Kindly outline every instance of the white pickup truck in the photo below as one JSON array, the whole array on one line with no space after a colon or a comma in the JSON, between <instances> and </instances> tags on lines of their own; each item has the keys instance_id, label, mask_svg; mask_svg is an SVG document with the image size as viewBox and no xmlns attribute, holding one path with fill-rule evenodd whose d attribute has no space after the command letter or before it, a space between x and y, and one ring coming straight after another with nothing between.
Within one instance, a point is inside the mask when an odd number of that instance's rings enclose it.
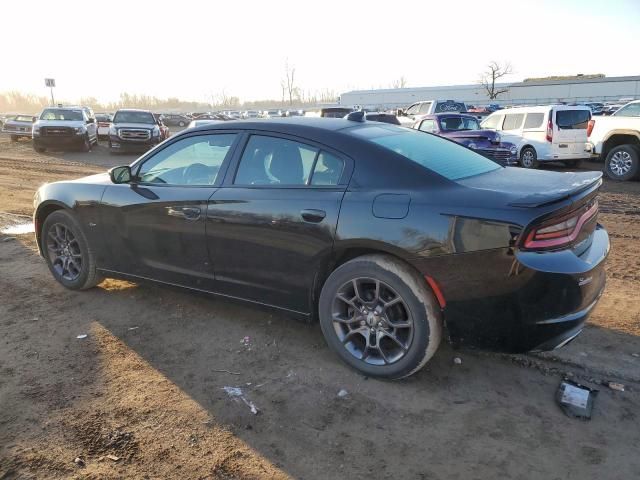
<instances>
[{"instance_id":1,"label":"white pickup truck","mask_svg":"<svg viewBox=\"0 0 640 480\"><path fill-rule=\"evenodd\" d=\"M597 116L590 120L587 132L589 141L588 146L594 156L604 160L604 171L609 178L620 181L629 180L640 177L640 100L636 100L625 105L609 117Z\"/></svg>"}]
</instances>

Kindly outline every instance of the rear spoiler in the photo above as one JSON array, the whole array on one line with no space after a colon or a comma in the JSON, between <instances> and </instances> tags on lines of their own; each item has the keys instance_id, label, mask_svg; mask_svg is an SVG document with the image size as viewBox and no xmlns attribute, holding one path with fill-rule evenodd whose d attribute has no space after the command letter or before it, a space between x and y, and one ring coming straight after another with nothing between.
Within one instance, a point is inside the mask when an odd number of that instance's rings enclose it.
<instances>
[{"instance_id":1,"label":"rear spoiler","mask_svg":"<svg viewBox=\"0 0 640 480\"><path fill-rule=\"evenodd\" d=\"M509 203L510 206L529 208L535 208L563 201L583 193L587 194L598 189L603 183L602 176L602 172L581 172L571 173L571 182L566 182L566 186L558 185L555 190L548 191L538 194L533 194L527 197L520 198L516 201Z\"/></svg>"}]
</instances>

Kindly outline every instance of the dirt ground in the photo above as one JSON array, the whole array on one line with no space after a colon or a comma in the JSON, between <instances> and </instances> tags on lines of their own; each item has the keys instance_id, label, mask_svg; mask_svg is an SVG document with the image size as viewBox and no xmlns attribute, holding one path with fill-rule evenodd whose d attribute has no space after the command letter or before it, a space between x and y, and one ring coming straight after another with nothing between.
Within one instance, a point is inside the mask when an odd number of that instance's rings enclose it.
<instances>
[{"instance_id":1,"label":"dirt ground","mask_svg":"<svg viewBox=\"0 0 640 480\"><path fill-rule=\"evenodd\" d=\"M327 349L318 327L241 305L165 287L108 280L88 292L69 292L53 280L36 250L32 235L0 235L0 479L27 478L119 478L242 479L246 478L355 479L365 478L442 479L640 479L640 275L640 182L606 183L602 190L600 220L611 234L612 250L607 264L608 286L584 333L565 349L545 355L506 356L467 350L454 351L446 342L424 370L405 381L387 382L364 378L347 367ZM21 220L15 214L31 215L33 192L41 183L85 175L130 162L134 157L110 156L103 145L88 153L35 153L27 140L14 144L0 137L0 227ZM554 402L556 388L565 373L599 389L591 422L567 418ZM610 379L626 384L624 393L605 386ZM231 396L223 387L241 387L242 396Z\"/></svg>"}]
</instances>

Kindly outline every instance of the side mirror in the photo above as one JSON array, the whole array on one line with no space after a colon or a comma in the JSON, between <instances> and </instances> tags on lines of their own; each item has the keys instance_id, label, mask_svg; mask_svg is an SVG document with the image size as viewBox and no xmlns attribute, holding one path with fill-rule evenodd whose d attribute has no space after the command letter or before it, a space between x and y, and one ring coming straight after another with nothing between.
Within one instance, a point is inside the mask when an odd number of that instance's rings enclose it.
<instances>
[{"instance_id":1,"label":"side mirror","mask_svg":"<svg viewBox=\"0 0 640 480\"><path fill-rule=\"evenodd\" d=\"M37 120L37 116L33 116L35 117L32 117L32 123L35 123Z\"/></svg>"},{"instance_id":2,"label":"side mirror","mask_svg":"<svg viewBox=\"0 0 640 480\"><path fill-rule=\"evenodd\" d=\"M115 184L123 184L130 183L132 179L132 172L130 166L118 166L109 170L109 174L111 181Z\"/></svg>"},{"instance_id":3,"label":"side mirror","mask_svg":"<svg viewBox=\"0 0 640 480\"><path fill-rule=\"evenodd\" d=\"M405 116L406 114L403 109L397 109L396 117L397 116Z\"/></svg>"}]
</instances>

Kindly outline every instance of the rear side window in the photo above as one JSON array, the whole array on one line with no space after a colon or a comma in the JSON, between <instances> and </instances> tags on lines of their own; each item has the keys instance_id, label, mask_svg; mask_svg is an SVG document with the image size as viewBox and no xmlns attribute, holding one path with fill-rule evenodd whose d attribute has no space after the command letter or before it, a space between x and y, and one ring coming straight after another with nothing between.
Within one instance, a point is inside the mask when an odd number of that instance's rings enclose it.
<instances>
[{"instance_id":1,"label":"rear side window","mask_svg":"<svg viewBox=\"0 0 640 480\"><path fill-rule=\"evenodd\" d=\"M559 129L586 129L591 116L589 110L558 110L556 113L556 123Z\"/></svg>"},{"instance_id":2,"label":"rear side window","mask_svg":"<svg viewBox=\"0 0 640 480\"><path fill-rule=\"evenodd\" d=\"M342 175L344 164L343 160L327 152L321 151L318 155L311 181L311 185L337 185Z\"/></svg>"},{"instance_id":3,"label":"rear side window","mask_svg":"<svg viewBox=\"0 0 640 480\"><path fill-rule=\"evenodd\" d=\"M541 128L543 123L544 117L544 113L529 113L526 117L524 125L524 129L530 129Z\"/></svg>"},{"instance_id":4,"label":"rear side window","mask_svg":"<svg viewBox=\"0 0 640 480\"><path fill-rule=\"evenodd\" d=\"M419 111L420 113L424 113L425 114L429 113L429 110L432 104L431 102L428 102L420 104Z\"/></svg>"},{"instance_id":5,"label":"rear side window","mask_svg":"<svg viewBox=\"0 0 640 480\"><path fill-rule=\"evenodd\" d=\"M457 180L489 172L501 168L499 165L485 157L455 143L434 135L426 135L420 131L389 125L388 126L362 127L350 129L350 133L358 136L396 153L450 180Z\"/></svg>"},{"instance_id":6,"label":"rear side window","mask_svg":"<svg viewBox=\"0 0 640 480\"><path fill-rule=\"evenodd\" d=\"M502 130L516 130L521 128L524 118L524 114L506 114Z\"/></svg>"}]
</instances>

